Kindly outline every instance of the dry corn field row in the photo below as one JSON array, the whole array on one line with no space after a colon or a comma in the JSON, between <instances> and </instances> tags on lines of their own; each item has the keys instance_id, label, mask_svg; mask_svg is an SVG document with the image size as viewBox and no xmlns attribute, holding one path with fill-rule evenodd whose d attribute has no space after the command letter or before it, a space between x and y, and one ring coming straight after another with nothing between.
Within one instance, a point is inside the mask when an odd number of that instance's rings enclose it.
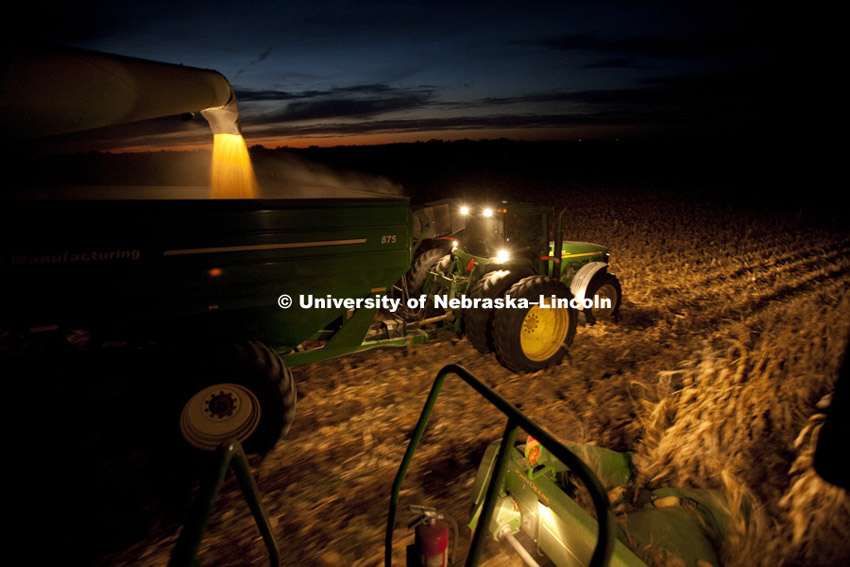
<instances>
[{"instance_id":1,"label":"dry corn field row","mask_svg":"<svg viewBox=\"0 0 850 567\"><path fill-rule=\"evenodd\" d=\"M580 328L567 358L561 365L530 375L513 375L488 355L479 354L466 340L442 330L431 344L368 352L294 369L299 391L298 415L288 436L255 470L286 565L371 566L382 564L384 531L391 484L424 400L438 370L446 363L460 363L563 440L635 451L640 483L648 487L683 486L725 488L734 508L748 497L755 503L750 514L733 513L735 530L722 553L725 565L850 565L850 502L846 493L820 480L811 469L812 451L824 413L818 403L831 392L850 330L850 231L846 224L807 212L740 207L717 201L676 198L660 192L595 189L565 201L572 209L565 238L608 244L613 270L622 282L624 297L620 322ZM428 504L451 513L461 525L461 549L468 540L469 488L486 445L500 436L505 421L459 380L448 380L403 488L394 563L402 565L404 545L412 539L403 508L409 504ZM203 566L265 565L265 550L234 482L229 482L216 508L200 555ZM104 559L104 565L165 565L176 533L153 529L145 541ZM487 550L490 563L519 564L518 556L506 555L495 545Z\"/></svg>"}]
</instances>

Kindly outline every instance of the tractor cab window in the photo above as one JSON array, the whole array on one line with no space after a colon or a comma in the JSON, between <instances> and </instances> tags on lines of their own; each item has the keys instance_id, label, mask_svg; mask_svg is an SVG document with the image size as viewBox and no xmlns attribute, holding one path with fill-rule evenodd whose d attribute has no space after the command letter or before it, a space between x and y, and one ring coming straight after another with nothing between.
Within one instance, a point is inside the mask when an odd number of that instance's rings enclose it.
<instances>
[{"instance_id":1,"label":"tractor cab window","mask_svg":"<svg viewBox=\"0 0 850 567\"><path fill-rule=\"evenodd\" d=\"M471 254L478 256L491 257L495 256L499 250L505 247L503 215L486 216L473 216L468 220L463 239L464 249Z\"/></svg>"},{"instance_id":2,"label":"tractor cab window","mask_svg":"<svg viewBox=\"0 0 850 567\"><path fill-rule=\"evenodd\" d=\"M504 220L504 233L506 246L514 254L525 254L536 255L541 253L544 249L544 216L539 214L509 214L503 214Z\"/></svg>"}]
</instances>

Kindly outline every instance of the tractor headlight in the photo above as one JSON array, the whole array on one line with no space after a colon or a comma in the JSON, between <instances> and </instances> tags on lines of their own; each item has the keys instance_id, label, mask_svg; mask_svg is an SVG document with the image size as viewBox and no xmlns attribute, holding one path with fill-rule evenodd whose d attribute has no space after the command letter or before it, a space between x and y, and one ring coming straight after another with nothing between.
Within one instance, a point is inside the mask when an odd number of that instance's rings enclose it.
<instances>
[{"instance_id":1,"label":"tractor headlight","mask_svg":"<svg viewBox=\"0 0 850 567\"><path fill-rule=\"evenodd\" d=\"M503 263L507 262L510 258L510 254L508 250L502 249L497 252L496 261L499 263Z\"/></svg>"},{"instance_id":2,"label":"tractor headlight","mask_svg":"<svg viewBox=\"0 0 850 567\"><path fill-rule=\"evenodd\" d=\"M483 216L486 217L492 217L493 215L493 209L489 208L484 208L482 212Z\"/></svg>"},{"instance_id":3,"label":"tractor headlight","mask_svg":"<svg viewBox=\"0 0 850 567\"><path fill-rule=\"evenodd\" d=\"M462 206L461 205L460 210L461 215L468 215L470 211L468 206Z\"/></svg>"}]
</instances>

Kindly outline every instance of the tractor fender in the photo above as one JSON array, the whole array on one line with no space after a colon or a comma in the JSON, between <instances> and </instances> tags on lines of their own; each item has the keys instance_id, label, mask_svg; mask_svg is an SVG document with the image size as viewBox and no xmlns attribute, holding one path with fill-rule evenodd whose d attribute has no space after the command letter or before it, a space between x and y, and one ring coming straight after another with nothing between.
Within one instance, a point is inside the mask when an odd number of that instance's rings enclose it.
<instances>
[{"instance_id":1,"label":"tractor fender","mask_svg":"<svg viewBox=\"0 0 850 567\"><path fill-rule=\"evenodd\" d=\"M584 299L587 288L595 275L600 272L607 270L608 266L607 262L590 262L579 269L570 282L570 290L576 301L579 311L584 310L581 306Z\"/></svg>"}]
</instances>

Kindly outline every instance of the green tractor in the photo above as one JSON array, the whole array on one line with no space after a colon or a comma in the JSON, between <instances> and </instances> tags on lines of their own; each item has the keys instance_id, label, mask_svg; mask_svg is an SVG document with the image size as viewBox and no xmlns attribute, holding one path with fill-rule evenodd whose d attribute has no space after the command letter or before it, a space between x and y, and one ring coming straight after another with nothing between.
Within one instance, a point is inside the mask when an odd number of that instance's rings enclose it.
<instances>
[{"instance_id":1,"label":"green tractor","mask_svg":"<svg viewBox=\"0 0 850 567\"><path fill-rule=\"evenodd\" d=\"M556 217L553 242L549 237L553 207L532 204L502 202L498 207L454 206L452 227L461 227L450 238L426 239L420 243L419 253L399 287L417 309L407 310L408 319L442 322L457 332L465 334L473 346L482 353L493 352L504 366L515 372L533 372L559 363L573 340L579 319L583 318L587 324L616 319L621 303L621 286L616 276L608 271L608 247L584 242L562 241L562 222L565 209Z\"/></svg>"}]
</instances>

